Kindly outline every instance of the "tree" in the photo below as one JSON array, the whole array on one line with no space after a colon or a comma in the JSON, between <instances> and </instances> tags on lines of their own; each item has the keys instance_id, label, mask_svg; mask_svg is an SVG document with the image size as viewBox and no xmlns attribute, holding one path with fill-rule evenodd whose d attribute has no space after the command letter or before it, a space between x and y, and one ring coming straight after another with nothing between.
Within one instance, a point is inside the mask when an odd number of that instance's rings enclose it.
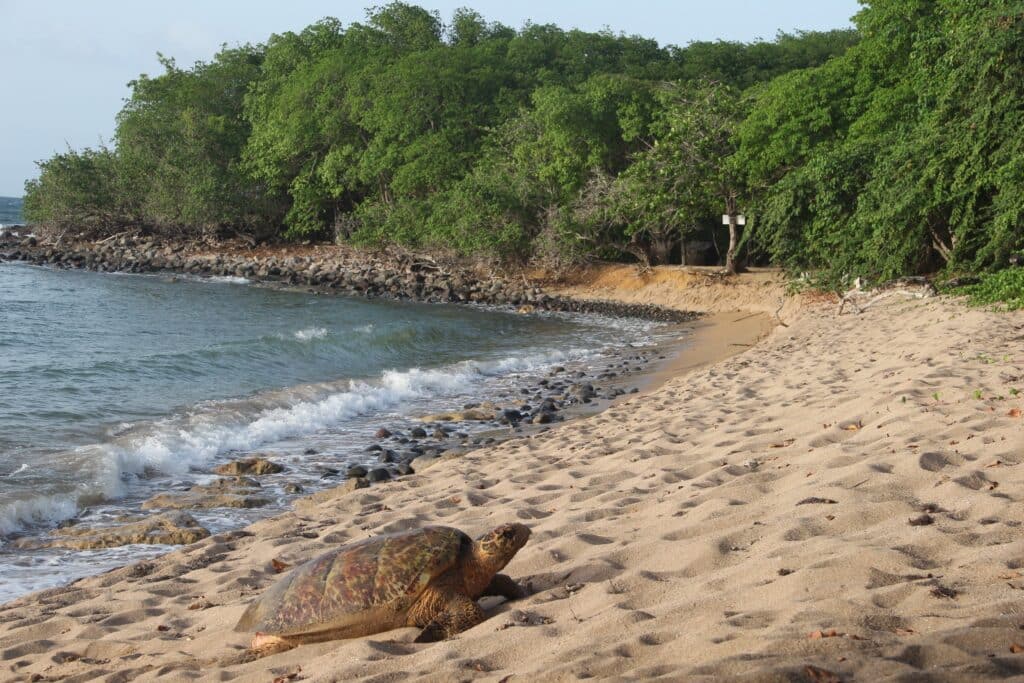
<instances>
[{"instance_id":1,"label":"tree","mask_svg":"<svg viewBox=\"0 0 1024 683\"><path fill-rule=\"evenodd\" d=\"M62 230L70 229L87 233L100 233L119 228L124 224L126 217L135 214L120 176L115 152L106 147L96 149L70 150L39 163L40 177L26 183L23 212L29 222L47 224Z\"/></svg>"},{"instance_id":2,"label":"tree","mask_svg":"<svg viewBox=\"0 0 1024 683\"><path fill-rule=\"evenodd\" d=\"M619 205L632 231L648 233L653 263L663 263L683 234L702 220L722 212L734 217L738 213L745 189L744 177L734 161L736 151L735 130L742 118L742 105L739 93L722 83L703 81L688 85L665 86L659 94L661 108L653 126L654 143L636 156L632 164L619 178L620 189L609 196ZM729 243L725 267L729 273L737 272L738 227L733 219L729 229Z\"/></svg>"}]
</instances>

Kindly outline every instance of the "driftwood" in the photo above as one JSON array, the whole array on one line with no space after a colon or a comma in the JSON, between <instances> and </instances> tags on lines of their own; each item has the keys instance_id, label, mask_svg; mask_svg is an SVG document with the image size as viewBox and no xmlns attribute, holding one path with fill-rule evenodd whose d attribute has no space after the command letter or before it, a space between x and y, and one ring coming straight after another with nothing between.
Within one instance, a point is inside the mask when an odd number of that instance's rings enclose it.
<instances>
[{"instance_id":1,"label":"driftwood","mask_svg":"<svg viewBox=\"0 0 1024 683\"><path fill-rule=\"evenodd\" d=\"M842 315L847 303L857 315L879 301L896 296L901 296L918 299L936 296L938 292L935 288L925 277L905 277L886 282L873 289L865 289L863 281L859 277L855 280L854 287L841 296L837 315ZM859 302L867 298L866 304Z\"/></svg>"}]
</instances>

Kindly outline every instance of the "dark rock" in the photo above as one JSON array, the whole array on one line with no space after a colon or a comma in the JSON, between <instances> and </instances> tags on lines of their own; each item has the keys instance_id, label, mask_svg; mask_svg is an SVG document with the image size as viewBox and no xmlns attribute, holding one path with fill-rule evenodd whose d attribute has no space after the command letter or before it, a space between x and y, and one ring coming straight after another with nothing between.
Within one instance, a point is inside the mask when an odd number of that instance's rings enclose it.
<instances>
[{"instance_id":1,"label":"dark rock","mask_svg":"<svg viewBox=\"0 0 1024 683\"><path fill-rule=\"evenodd\" d=\"M381 426L375 433L375 438L382 439L392 436L392 432L385 428Z\"/></svg>"},{"instance_id":2,"label":"dark rock","mask_svg":"<svg viewBox=\"0 0 1024 683\"><path fill-rule=\"evenodd\" d=\"M367 474L367 468L361 465L354 465L349 467L346 473L347 478L354 478L365 477Z\"/></svg>"},{"instance_id":3,"label":"dark rock","mask_svg":"<svg viewBox=\"0 0 1024 683\"><path fill-rule=\"evenodd\" d=\"M367 473L367 479L371 482L380 482L389 480L391 476L390 472L384 468L376 468Z\"/></svg>"},{"instance_id":4,"label":"dark rock","mask_svg":"<svg viewBox=\"0 0 1024 683\"><path fill-rule=\"evenodd\" d=\"M426 438L427 432L421 427L415 427L409 431L412 438Z\"/></svg>"}]
</instances>

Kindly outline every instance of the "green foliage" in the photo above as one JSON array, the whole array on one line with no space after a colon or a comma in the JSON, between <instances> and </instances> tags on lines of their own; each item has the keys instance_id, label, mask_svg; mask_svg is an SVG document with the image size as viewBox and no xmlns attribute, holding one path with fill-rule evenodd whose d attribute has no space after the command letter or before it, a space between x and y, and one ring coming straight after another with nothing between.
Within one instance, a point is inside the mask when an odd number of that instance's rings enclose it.
<instances>
[{"instance_id":1,"label":"green foliage","mask_svg":"<svg viewBox=\"0 0 1024 683\"><path fill-rule=\"evenodd\" d=\"M249 127L241 118L243 96L260 71L261 51L247 46L220 51L211 63L198 63L190 70L182 70L170 59L160 58L166 72L156 77L141 76L131 83L132 95L118 117L116 140L120 171L133 191L145 222L158 226L186 226L203 230L214 230L225 224L254 225L261 222L262 204L257 188L241 171L237 161L249 134Z\"/></svg>"},{"instance_id":2,"label":"green foliage","mask_svg":"<svg viewBox=\"0 0 1024 683\"><path fill-rule=\"evenodd\" d=\"M1004 310L1015 310L1024 309L1024 268L1017 267L992 273L983 274L979 283L955 289L953 293L967 296L970 303L977 306L995 306Z\"/></svg>"},{"instance_id":3,"label":"green foliage","mask_svg":"<svg viewBox=\"0 0 1024 683\"><path fill-rule=\"evenodd\" d=\"M50 224L60 229L76 227L95 232L116 229L133 213L119 170L116 154L105 146L98 149L85 149L80 152L70 150L39 163L40 177L26 184L23 213L28 222Z\"/></svg>"},{"instance_id":4,"label":"green foliage","mask_svg":"<svg viewBox=\"0 0 1024 683\"><path fill-rule=\"evenodd\" d=\"M682 49L607 30L593 33L530 23L515 31L468 9L458 9L446 24L437 13L398 0L368 10L364 21L346 26L327 18L300 31L271 35L264 45L223 48L212 60L184 68L161 56L163 73L133 80L131 96L118 116L114 150L69 152L42 163L40 179L29 183L27 209L32 220L111 229L128 224L195 232L235 230L290 239L329 238L372 244L398 243L515 261L542 255L555 261L629 254L646 261L665 262L684 235L741 200L747 176L735 173L733 131L745 106L741 90L796 69L819 66L857 43L856 31L780 34L773 43L696 43ZM777 175L777 160L786 154L782 143L761 163L766 176Z\"/></svg>"},{"instance_id":5,"label":"green foliage","mask_svg":"<svg viewBox=\"0 0 1024 683\"><path fill-rule=\"evenodd\" d=\"M874 0L856 17L862 40L847 52L819 67L785 74L761 89L751 113L740 128L740 157L757 192L758 242L775 260L794 270L816 269L880 279L944 268L989 268L1005 266L1007 256L1024 245L1024 143L1017 132L1024 120L1020 104L1024 91L1024 19L1019 2L1008 0Z\"/></svg>"}]
</instances>

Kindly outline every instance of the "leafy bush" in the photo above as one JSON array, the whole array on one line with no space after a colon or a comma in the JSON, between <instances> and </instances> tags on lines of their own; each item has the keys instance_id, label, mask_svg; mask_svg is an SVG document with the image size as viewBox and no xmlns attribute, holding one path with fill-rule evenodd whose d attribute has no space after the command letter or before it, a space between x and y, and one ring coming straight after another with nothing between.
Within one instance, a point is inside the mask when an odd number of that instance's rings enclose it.
<instances>
[{"instance_id":1,"label":"leafy bush","mask_svg":"<svg viewBox=\"0 0 1024 683\"><path fill-rule=\"evenodd\" d=\"M1015 310L1024 309L1024 268L1017 267L996 272L984 274L979 283L958 288L952 291L956 294L966 295L970 304L978 306L993 306L1005 310Z\"/></svg>"}]
</instances>

